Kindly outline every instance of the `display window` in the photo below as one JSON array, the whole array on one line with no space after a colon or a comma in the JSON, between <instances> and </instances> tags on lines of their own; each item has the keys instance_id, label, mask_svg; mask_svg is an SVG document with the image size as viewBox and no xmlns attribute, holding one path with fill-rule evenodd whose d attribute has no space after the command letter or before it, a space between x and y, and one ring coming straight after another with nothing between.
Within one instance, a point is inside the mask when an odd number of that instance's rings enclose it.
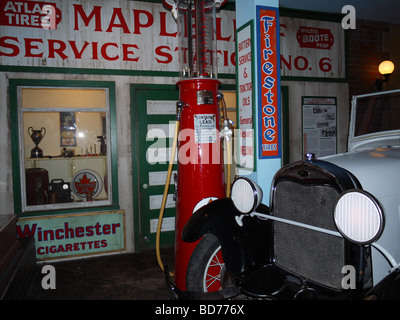
<instances>
[{"instance_id":1,"label":"display window","mask_svg":"<svg viewBox=\"0 0 400 320\"><path fill-rule=\"evenodd\" d=\"M113 179L112 161L113 157L111 145L112 117L113 111L110 107L110 87L62 87L20 85L15 87L18 129L12 131L19 136L16 142L19 146L18 150L12 154L19 159L19 189L17 202L22 212L45 211L51 211L65 209L87 208L113 205Z\"/></svg>"}]
</instances>

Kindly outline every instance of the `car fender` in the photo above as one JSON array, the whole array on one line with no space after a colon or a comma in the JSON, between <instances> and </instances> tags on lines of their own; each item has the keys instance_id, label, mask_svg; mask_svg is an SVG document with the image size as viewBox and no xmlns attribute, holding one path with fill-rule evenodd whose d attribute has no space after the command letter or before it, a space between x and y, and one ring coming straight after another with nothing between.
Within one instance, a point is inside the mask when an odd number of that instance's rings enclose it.
<instances>
[{"instance_id":1,"label":"car fender","mask_svg":"<svg viewBox=\"0 0 400 320\"><path fill-rule=\"evenodd\" d=\"M384 278L369 291L366 295L365 299L370 300L400 300L400 265L398 265L390 271L388 275Z\"/></svg>"},{"instance_id":2,"label":"car fender","mask_svg":"<svg viewBox=\"0 0 400 320\"><path fill-rule=\"evenodd\" d=\"M263 220L256 217L248 216L242 216L242 223L238 224L236 218L242 215L235 207L230 198L222 198L214 201L196 211L187 222L182 233L182 240L186 242L193 242L198 240L207 233L211 233L217 237L221 244L223 258L226 266L231 275L238 277L254 266L266 264L269 256L269 238L271 225L269 220ZM262 204L256 210L265 213L269 213L269 208Z\"/></svg>"},{"instance_id":3,"label":"car fender","mask_svg":"<svg viewBox=\"0 0 400 320\"><path fill-rule=\"evenodd\" d=\"M232 218L235 214L236 209L232 202L229 198L224 198L215 200L195 211L186 224L183 229L182 234L182 240L186 242L193 242L198 240L207 233L214 233L212 234L220 233L220 227L226 223L230 225Z\"/></svg>"}]
</instances>

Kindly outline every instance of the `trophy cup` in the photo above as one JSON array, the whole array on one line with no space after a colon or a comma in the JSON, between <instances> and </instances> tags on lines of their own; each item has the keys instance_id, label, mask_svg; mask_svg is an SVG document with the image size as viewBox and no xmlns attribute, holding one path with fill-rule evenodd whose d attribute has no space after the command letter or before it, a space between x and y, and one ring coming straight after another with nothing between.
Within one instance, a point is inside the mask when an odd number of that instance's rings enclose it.
<instances>
[{"instance_id":1,"label":"trophy cup","mask_svg":"<svg viewBox=\"0 0 400 320\"><path fill-rule=\"evenodd\" d=\"M31 127L28 128L28 133L30 136L35 145L35 146L31 151L31 158L42 158L43 156L43 150L38 147L38 145L46 134L46 130L43 126L40 130L35 130Z\"/></svg>"}]
</instances>

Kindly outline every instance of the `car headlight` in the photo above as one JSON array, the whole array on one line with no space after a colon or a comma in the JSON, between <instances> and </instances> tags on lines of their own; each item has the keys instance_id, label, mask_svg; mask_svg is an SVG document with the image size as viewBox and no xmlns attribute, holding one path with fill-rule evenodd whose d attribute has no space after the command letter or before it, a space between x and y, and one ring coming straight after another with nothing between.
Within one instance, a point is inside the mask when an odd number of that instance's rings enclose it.
<instances>
[{"instance_id":1,"label":"car headlight","mask_svg":"<svg viewBox=\"0 0 400 320\"><path fill-rule=\"evenodd\" d=\"M263 193L261 189L256 183L249 179L244 177L240 177L233 182L231 193L231 198L237 210L244 214L252 213L258 206L261 202L263 195Z\"/></svg>"},{"instance_id":2,"label":"car headlight","mask_svg":"<svg viewBox=\"0 0 400 320\"><path fill-rule=\"evenodd\" d=\"M342 194L337 201L334 211L334 221L340 233L349 240L358 244L369 244L377 240L380 236L383 230L384 224L384 216L382 208L376 199L370 194L362 190L352 190Z\"/></svg>"}]
</instances>

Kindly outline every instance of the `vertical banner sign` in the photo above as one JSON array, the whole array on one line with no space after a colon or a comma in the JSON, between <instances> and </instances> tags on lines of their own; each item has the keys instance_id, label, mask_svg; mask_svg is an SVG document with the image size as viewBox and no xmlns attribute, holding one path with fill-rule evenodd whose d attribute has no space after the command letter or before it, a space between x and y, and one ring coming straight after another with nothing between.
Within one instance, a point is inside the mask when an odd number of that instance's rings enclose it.
<instances>
[{"instance_id":1,"label":"vertical banner sign","mask_svg":"<svg viewBox=\"0 0 400 320\"><path fill-rule=\"evenodd\" d=\"M238 144L239 156L238 166L252 171L255 169L254 146L254 120L253 116L254 112L254 89L253 91L254 76L253 67L254 69L253 48L253 21L251 20L239 29L237 30L236 41L237 63L236 61L237 79L237 120L239 132Z\"/></svg>"},{"instance_id":2,"label":"vertical banner sign","mask_svg":"<svg viewBox=\"0 0 400 320\"><path fill-rule=\"evenodd\" d=\"M281 157L280 120L280 62L279 58L280 54L279 33L279 19L278 8L274 8L257 6L257 12L258 24L257 29L259 45L259 63L260 61L259 75L259 158L277 158Z\"/></svg>"}]
</instances>

